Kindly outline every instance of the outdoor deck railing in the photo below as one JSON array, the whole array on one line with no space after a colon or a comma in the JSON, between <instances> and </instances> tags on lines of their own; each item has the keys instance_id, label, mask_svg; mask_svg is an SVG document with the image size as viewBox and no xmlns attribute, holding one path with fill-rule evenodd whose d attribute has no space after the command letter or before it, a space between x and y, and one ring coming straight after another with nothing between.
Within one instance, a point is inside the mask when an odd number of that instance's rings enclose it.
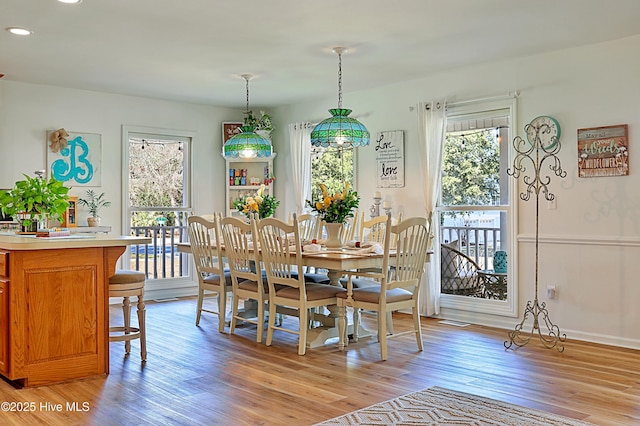
<instances>
[{"instance_id":1,"label":"outdoor deck railing","mask_svg":"<svg viewBox=\"0 0 640 426\"><path fill-rule=\"evenodd\" d=\"M188 233L186 225L176 226L159 226L136 226L131 228L131 235L136 236L142 236L151 238L152 242L148 244L132 245L130 251L130 257L131 269L137 270L145 273L149 279L157 279L182 277L188 275L188 264L189 258L187 254L178 252L177 247L177 243L188 242Z\"/></svg>"},{"instance_id":2,"label":"outdoor deck railing","mask_svg":"<svg viewBox=\"0 0 640 426\"><path fill-rule=\"evenodd\" d=\"M493 269L493 255L496 250L502 249L501 242L501 233L500 228L493 227L441 226L441 243L448 243L458 240L458 250L475 260L481 269Z\"/></svg>"}]
</instances>

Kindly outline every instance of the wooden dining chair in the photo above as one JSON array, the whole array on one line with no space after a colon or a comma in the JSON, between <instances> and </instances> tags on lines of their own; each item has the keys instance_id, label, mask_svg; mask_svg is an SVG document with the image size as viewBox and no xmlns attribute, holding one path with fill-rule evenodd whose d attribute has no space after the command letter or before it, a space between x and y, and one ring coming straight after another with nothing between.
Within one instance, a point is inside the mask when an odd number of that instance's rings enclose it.
<instances>
[{"instance_id":1,"label":"wooden dining chair","mask_svg":"<svg viewBox=\"0 0 640 426\"><path fill-rule=\"evenodd\" d=\"M308 213L298 216L298 227L301 244L310 244L314 239L318 239L322 229L322 221L315 215ZM326 273L319 272L314 268L304 267L303 271L306 282L323 283L328 283L329 279ZM291 216L289 222L291 225L293 216Z\"/></svg>"},{"instance_id":2,"label":"wooden dining chair","mask_svg":"<svg viewBox=\"0 0 640 426\"><path fill-rule=\"evenodd\" d=\"M354 240L360 233L357 233L361 218L364 214L356 211L352 217L347 218L343 226L342 231L341 238L344 243Z\"/></svg>"},{"instance_id":3,"label":"wooden dining chair","mask_svg":"<svg viewBox=\"0 0 640 426\"><path fill-rule=\"evenodd\" d=\"M224 332L227 294L232 290L231 272L224 269L219 242L223 241L219 231L219 223L221 219L221 214L215 214L211 221L199 216L189 216L188 221L188 232L191 249L195 263L198 280L198 290L196 324L198 327L202 312L209 312L217 315L219 320L218 328L220 332ZM203 308L204 295L217 297L218 307L217 311Z\"/></svg>"},{"instance_id":4,"label":"wooden dining chair","mask_svg":"<svg viewBox=\"0 0 640 426\"><path fill-rule=\"evenodd\" d=\"M298 216L298 224L300 239L303 244L310 243L314 239L318 239L319 221L317 216L309 213L305 213Z\"/></svg>"},{"instance_id":5,"label":"wooden dining chair","mask_svg":"<svg viewBox=\"0 0 640 426\"><path fill-rule=\"evenodd\" d=\"M256 342L261 343L264 329L266 304L268 300L268 286L261 269L259 252L254 242L254 237L257 238L256 219L254 215L249 222L235 217L226 217L221 220L221 232L223 239L227 258L232 279L232 290L233 296L230 334L233 334L238 320L256 324L257 328ZM247 311L241 316L239 312L240 299L257 301L256 317L247 317Z\"/></svg>"},{"instance_id":6,"label":"wooden dining chair","mask_svg":"<svg viewBox=\"0 0 640 426\"><path fill-rule=\"evenodd\" d=\"M378 243L384 246L387 222L388 215L382 215L374 217L368 220L364 220L364 212L363 214L359 232L359 241L363 242L366 241ZM396 224L402 221L402 213L399 213L397 217L391 219L391 225ZM391 235L391 248L395 248L395 236Z\"/></svg>"},{"instance_id":7,"label":"wooden dining chair","mask_svg":"<svg viewBox=\"0 0 640 426\"><path fill-rule=\"evenodd\" d=\"M339 310L339 345L342 349L347 343L346 328L347 323L346 307L352 307L356 313L359 309L377 312L378 336L382 360L387 360L387 338L415 334L419 351L423 350L419 310L419 298L420 282L424 271L429 240L429 235L426 218L420 217L409 218L396 225L391 225L391 219L389 215L386 226L383 262L383 266L380 272L369 272L364 274L379 281L381 285L362 288L353 288L351 275L362 275L362 272L348 273L347 293L337 293ZM411 309L414 329L387 335L387 313L401 309ZM354 314L354 331L359 327L358 316ZM394 251L391 247L391 237L395 237L397 244Z\"/></svg>"},{"instance_id":8,"label":"wooden dining chair","mask_svg":"<svg viewBox=\"0 0 640 426\"><path fill-rule=\"evenodd\" d=\"M303 275L297 273L303 266L302 255L297 218L295 213L291 224L275 218L262 219L257 225L262 259L266 272L269 289L269 315L266 345L270 347L272 343L274 331L278 330L298 335L298 355L304 355L306 351L309 319L309 309L317 307L337 304L337 295L347 291L342 287L323 284L306 283ZM276 307L282 307L292 309L298 317L299 321L297 330L276 325Z\"/></svg>"}]
</instances>

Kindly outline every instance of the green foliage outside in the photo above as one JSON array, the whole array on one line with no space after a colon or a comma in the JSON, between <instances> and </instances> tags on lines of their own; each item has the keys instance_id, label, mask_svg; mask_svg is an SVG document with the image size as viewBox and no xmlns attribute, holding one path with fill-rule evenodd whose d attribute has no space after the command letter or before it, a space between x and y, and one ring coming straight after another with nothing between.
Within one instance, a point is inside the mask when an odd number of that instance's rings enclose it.
<instances>
[{"instance_id":1,"label":"green foliage outside","mask_svg":"<svg viewBox=\"0 0 640 426\"><path fill-rule=\"evenodd\" d=\"M173 141L164 143L160 141L152 141L148 143L130 143L129 148L130 173L129 186L129 202L132 207L179 207L183 205L184 186L183 153L179 148L179 143ZM172 211L148 212L133 212L132 219L132 226L157 226L162 223L167 226L174 226L176 222L176 213Z\"/></svg>"},{"instance_id":2,"label":"green foliage outside","mask_svg":"<svg viewBox=\"0 0 640 426\"><path fill-rule=\"evenodd\" d=\"M313 156L311 161L312 177L311 186L312 190L311 195L311 200L320 200L323 196L320 184L325 184L328 193L333 194L343 191L347 182L353 188L353 178L354 174L353 159L354 150L325 149L321 155Z\"/></svg>"},{"instance_id":3,"label":"green foliage outside","mask_svg":"<svg viewBox=\"0 0 640 426\"><path fill-rule=\"evenodd\" d=\"M500 200L499 173L500 169L499 144L492 128L484 131L467 134L455 133L449 133L446 138L443 156L442 187L442 204L446 206L479 205L494 205Z\"/></svg>"}]
</instances>

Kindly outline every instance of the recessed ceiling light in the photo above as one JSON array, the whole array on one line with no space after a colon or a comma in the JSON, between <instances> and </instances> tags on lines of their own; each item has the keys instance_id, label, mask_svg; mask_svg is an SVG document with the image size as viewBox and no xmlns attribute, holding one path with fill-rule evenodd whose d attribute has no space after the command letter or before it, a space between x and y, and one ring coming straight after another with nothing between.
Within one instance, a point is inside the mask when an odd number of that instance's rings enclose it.
<instances>
[{"instance_id":1,"label":"recessed ceiling light","mask_svg":"<svg viewBox=\"0 0 640 426\"><path fill-rule=\"evenodd\" d=\"M82 2L82 0L57 0L60 2L70 4L77 4Z\"/></svg>"},{"instance_id":2,"label":"recessed ceiling light","mask_svg":"<svg viewBox=\"0 0 640 426\"><path fill-rule=\"evenodd\" d=\"M13 34L17 35L21 35L24 36L33 34L33 32L27 29L18 27L8 27L10 28L6 28L6 30Z\"/></svg>"}]
</instances>

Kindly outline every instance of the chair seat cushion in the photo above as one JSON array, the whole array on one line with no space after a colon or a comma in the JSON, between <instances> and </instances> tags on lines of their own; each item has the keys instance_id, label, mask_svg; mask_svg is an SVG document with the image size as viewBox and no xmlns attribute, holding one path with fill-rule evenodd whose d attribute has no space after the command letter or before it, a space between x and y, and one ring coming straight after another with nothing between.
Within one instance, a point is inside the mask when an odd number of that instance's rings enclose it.
<instances>
[{"instance_id":1,"label":"chair seat cushion","mask_svg":"<svg viewBox=\"0 0 640 426\"><path fill-rule=\"evenodd\" d=\"M372 279L362 278L352 278L352 285L354 289L359 288L363 288L375 286L380 286L379 282ZM347 285L348 279L346 278L341 278L340 281L342 285L346 287Z\"/></svg>"},{"instance_id":2,"label":"chair seat cushion","mask_svg":"<svg viewBox=\"0 0 640 426\"><path fill-rule=\"evenodd\" d=\"M144 272L129 270L118 270L114 275L109 278L109 284L127 284L143 282L146 280L146 276Z\"/></svg>"},{"instance_id":3,"label":"chair seat cushion","mask_svg":"<svg viewBox=\"0 0 640 426\"><path fill-rule=\"evenodd\" d=\"M369 287L358 289L353 289L352 298L355 301L360 301L370 303L379 303L381 286ZM412 298L412 293L402 288L396 288L386 292L386 297L387 303L391 303L409 300ZM347 297L346 293L340 293L336 296L345 300Z\"/></svg>"},{"instance_id":4,"label":"chair seat cushion","mask_svg":"<svg viewBox=\"0 0 640 426\"><path fill-rule=\"evenodd\" d=\"M304 276L305 282L314 283L329 284L330 280L327 274L317 273L305 273Z\"/></svg>"},{"instance_id":5,"label":"chair seat cushion","mask_svg":"<svg viewBox=\"0 0 640 426\"><path fill-rule=\"evenodd\" d=\"M346 289L338 286L323 284L318 284L310 283L305 285L306 292L308 301L318 300L335 297L339 294L344 293L346 294ZM291 299L298 299L300 295L300 291L298 288L286 287L276 291L276 296Z\"/></svg>"},{"instance_id":6,"label":"chair seat cushion","mask_svg":"<svg viewBox=\"0 0 640 426\"><path fill-rule=\"evenodd\" d=\"M219 285L220 285L220 276L217 274L210 274L204 278L203 281L208 284ZM232 285L232 282L231 273L229 270L225 269L224 274L225 281L228 286Z\"/></svg>"},{"instance_id":7,"label":"chair seat cushion","mask_svg":"<svg viewBox=\"0 0 640 426\"><path fill-rule=\"evenodd\" d=\"M246 280L238 283L238 288L241 289L249 291L256 292L258 291L258 283L255 281L250 280ZM268 293L269 291L268 282L264 279L263 282L264 293Z\"/></svg>"}]
</instances>

